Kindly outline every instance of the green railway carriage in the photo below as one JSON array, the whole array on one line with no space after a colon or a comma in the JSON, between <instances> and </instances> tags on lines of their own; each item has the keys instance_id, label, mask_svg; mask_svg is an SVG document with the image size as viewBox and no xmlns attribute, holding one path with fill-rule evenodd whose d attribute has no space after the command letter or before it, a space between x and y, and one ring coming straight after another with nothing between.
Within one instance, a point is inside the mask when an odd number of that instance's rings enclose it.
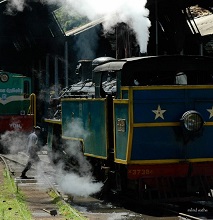
<instances>
[{"instance_id":1,"label":"green railway carriage","mask_svg":"<svg viewBox=\"0 0 213 220\"><path fill-rule=\"evenodd\" d=\"M1 71L0 74L0 133L3 133L8 130L31 131L33 127L35 119L35 96L36 95L32 94L31 79L27 77L20 74L13 73Z\"/></svg>"}]
</instances>

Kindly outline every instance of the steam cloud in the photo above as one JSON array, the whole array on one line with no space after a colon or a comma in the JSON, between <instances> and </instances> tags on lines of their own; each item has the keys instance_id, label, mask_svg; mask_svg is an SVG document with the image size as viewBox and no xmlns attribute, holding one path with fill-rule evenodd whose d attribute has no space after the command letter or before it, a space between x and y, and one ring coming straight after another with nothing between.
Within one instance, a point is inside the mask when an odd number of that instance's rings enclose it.
<instances>
[{"instance_id":1,"label":"steam cloud","mask_svg":"<svg viewBox=\"0 0 213 220\"><path fill-rule=\"evenodd\" d=\"M63 6L70 7L83 16L87 16L89 20L92 20L104 17L106 18L103 24L105 32L110 32L114 26L118 23L123 22L129 25L130 28L132 29L136 36L137 41L140 47L140 52L143 53L147 51L147 45L149 37L149 28L151 24L148 18L150 12L145 7L147 0L107 0L109 1L101 0L56 0L34 0L45 4L58 4L59 6ZM79 175L75 173L67 173L61 172L60 178L58 180L61 187L64 192L69 193L75 195L87 196L94 193L98 192L102 187L102 183L95 183L91 175L89 163L85 158L81 156L79 149L74 146L74 148L71 144L68 148L71 153L76 156L79 161L80 167L80 173L87 173L87 175ZM7 13L12 14L17 11L23 11L26 6L27 8L27 0L8 0L7 7ZM74 133L84 134L89 135L84 131L82 129L81 124L78 120L77 124L74 128L72 124L68 130L69 132ZM16 139L13 145L12 146L19 145ZM6 136L1 139L5 140L7 136Z\"/></svg>"},{"instance_id":2,"label":"steam cloud","mask_svg":"<svg viewBox=\"0 0 213 220\"><path fill-rule=\"evenodd\" d=\"M64 165L64 161L60 161L56 169L58 174L56 179L61 190L65 193L70 194L73 196L82 196L86 197L90 195L94 194L100 191L103 185L103 183L95 181L92 175L92 169L91 165L84 155L83 155L81 147L78 142L67 140L62 143L64 150L64 156L63 158L67 157L75 160L75 164L72 168L72 164L70 171L66 171L63 169ZM77 118L71 122L67 124L64 135L70 137L80 137L84 139L90 135L89 131L84 130L82 119ZM62 145L61 148L62 150Z\"/></svg>"},{"instance_id":3,"label":"steam cloud","mask_svg":"<svg viewBox=\"0 0 213 220\"><path fill-rule=\"evenodd\" d=\"M26 146L27 136L25 133L23 133L16 131L6 131L5 133L0 136L0 144L11 153L13 154L18 152L21 151L25 150Z\"/></svg>"},{"instance_id":4,"label":"steam cloud","mask_svg":"<svg viewBox=\"0 0 213 220\"><path fill-rule=\"evenodd\" d=\"M64 171L64 162L62 159L59 163L55 168L57 174L56 178L52 175L52 180L56 179L57 182L61 190L65 193L70 194L73 196L81 196L86 197L90 195L94 194L100 191L103 185L103 183L95 181L92 175L91 169L92 169L91 165L83 154L79 145L74 142L70 141L66 141L62 144L66 147L66 154L63 156L67 156L71 158L75 158L77 164L75 168L68 171ZM7 131L0 136L0 144L12 154L20 152L26 152L26 145L28 134L15 131ZM89 133L83 130L81 119L76 119L75 121L68 125L67 130L67 135L77 135L84 134L84 139ZM36 163L37 179L38 183L44 188L43 180L42 176L46 168L48 171L52 168L48 164L44 164L42 160L37 164ZM60 146L60 147L62 151L62 146Z\"/></svg>"},{"instance_id":5,"label":"steam cloud","mask_svg":"<svg viewBox=\"0 0 213 220\"><path fill-rule=\"evenodd\" d=\"M137 41L140 47L140 52L145 53L147 50L147 45L149 37L149 28L151 24L148 18L149 12L147 8L145 8L147 0L131 0L133 1L127 0L107 0L109 1L102 0L96 1L98 0L77 0L79 1L73 0L40 0L41 3L50 4L56 4L60 6L65 6L68 8L70 7L80 14L84 16L88 17L88 19L92 20L103 17L107 18L103 24L105 31L108 32L118 23L123 22L129 25L130 28L132 29L136 36ZM7 12L11 13L15 11L22 11L27 5L27 0L8 0L7 8Z\"/></svg>"},{"instance_id":6,"label":"steam cloud","mask_svg":"<svg viewBox=\"0 0 213 220\"><path fill-rule=\"evenodd\" d=\"M70 194L74 196L78 196L87 197L100 191L100 190L103 185L102 183L98 182L94 182L92 177L90 176L80 176L74 173L69 173L60 176L62 177L58 180L58 182L60 187L63 191L65 193Z\"/></svg>"}]
</instances>

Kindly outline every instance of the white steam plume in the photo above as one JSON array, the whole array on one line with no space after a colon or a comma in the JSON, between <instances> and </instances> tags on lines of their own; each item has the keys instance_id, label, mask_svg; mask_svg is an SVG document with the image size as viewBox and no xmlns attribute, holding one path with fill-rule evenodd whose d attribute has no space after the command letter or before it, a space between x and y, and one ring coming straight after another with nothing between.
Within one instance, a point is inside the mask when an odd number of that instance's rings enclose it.
<instances>
[{"instance_id":1,"label":"white steam plume","mask_svg":"<svg viewBox=\"0 0 213 220\"><path fill-rule=\"evenodd\" d=\"M0 144L12 154L14 154L20 151L26 150L26 148L27 134L21 132L15 131L6 131L5 133L0 136Z\"/></svg>"},{"instance_id":2,"label":"white steam plume","mask_svg":"<svg viewBox=\"0 0 213 220\"><path fill-rule=\"evenodd\" d=\"M6 5L7 14L14 14L14 12L19 11L23 11L26 6L25 0L8 0L7 7Z\"/></svg>"},{"instance_id":3,"label":"white steam plume","mask_svg":"<svg viewBox=\"0 0 213 220\"><path fill-rule=\"evenodd\" d=\"M72 122L66 124L66 129L64 129L64 136L73 137L77 137L85 139L89 134L90 136L89 131L88 131L83 128L83 122L80 118L79 118L72 119Z\"/></svg>"},{"instance_id":4,"label":"white steam plume","mask_svg":"<svg viewBox=\"0 0 213 220\"><path fill-rule=\"evenodd\" d=\"M61 177L58 181L60 187L63 191L65 193L70 194L74 196L80 196L87 197L100 191L100 190L103 185L102 183L98 182L93 182L93 178L92 180L91 176L80 176L74 173L69 173L61 175Z\"/></svg>"},{"instance_id":5,"label":"white steam plume","mask_svg":"<svg viewBox=\"0 0 213 220\"><path fill-rule=\"evenodd\" d=\"M147 0L103 0L98 0L100 1L94 0L40 0L40 2L48 4L57 4L60 6L65 6L68 8L70 7L80 14L84 16L88 17L88 19L93 20L104 16L108 18L106 20L103 24L106 32L110 31L112 27L118 23L123 22L129 25L129 26L134 32L136 36L137 41L140 47L140 52L145 53L147 50L147 45L149 38L149 28L151 24L148 18L150 12L145 7ZM11 12L15 10L22 11L26 4L25 0L8 0L7 11Z\"/></svg>"},{"instance_id":6,"label":"white steam plume","mask_svg":"<svg viewBox=\"0 0 213 220\"><path fill-rule=\"evenodd\" d=\"M61 149L64 149L64 153L63 160L65 157L68 161L60 161L57 167L57 182L59 186L64 193L69 194L73 196L82 196L86 197L90 195L94 194L100 191L103 185L103 183L95 181L92 175L92 167L91 165L84 155L82 151L82 147L78 141L63 140L63 146L60 146ZM80 137L84 139L91 134L83 128L83 123L81 119L77 118L72 120L72 122L67 124L66 128L64 130L64 136L71 137ZM70 162L70 170L67 171L63 170L64 163L69 164Z\"/></svg>"}]
</instances>

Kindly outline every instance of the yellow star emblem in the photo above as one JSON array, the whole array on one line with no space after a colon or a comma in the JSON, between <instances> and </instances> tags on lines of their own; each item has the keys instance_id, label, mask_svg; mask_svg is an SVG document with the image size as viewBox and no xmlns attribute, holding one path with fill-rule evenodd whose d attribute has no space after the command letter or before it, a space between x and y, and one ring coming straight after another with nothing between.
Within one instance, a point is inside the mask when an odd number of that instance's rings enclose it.
<instances>
[{"instance_id":1,"label":"yellow star emblem","mask_svg":"<svg viewBox=\"0 0 213 220\"><path fill-rule=\"evenodd\" d=\"M167 111L166 110L162 110L160 106L161 105L158 105L157 110L153 110L151 111L155 113L155 120L160 117L160 118L164 119L164 118L163 114Z\"/></svg>"},{"instance_id":2,"label":"yellow star emblem","mask_svg":"<svg viewBox=\"0 0 213 220\"><path fill-rule=\"evenodd\" d=\"M209 119L213 117L213 105L211 109L207 109L207 110L210 114Z\"/></svg>"}]
</instances>

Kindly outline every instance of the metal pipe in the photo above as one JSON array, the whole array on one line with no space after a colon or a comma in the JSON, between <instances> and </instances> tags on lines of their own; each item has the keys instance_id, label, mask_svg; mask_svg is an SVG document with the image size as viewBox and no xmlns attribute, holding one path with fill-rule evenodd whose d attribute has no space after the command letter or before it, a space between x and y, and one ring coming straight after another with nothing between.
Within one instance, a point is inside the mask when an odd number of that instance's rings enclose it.
<instances>
[{"instance_id":1,"label":"metal pipe","mask_svg":"<svg viewBox=\"0 0 213 220\"><path fill-rule=\"evenodd\" d=\"M68 87L68 43L66 40L65 44L64 53L65 64L64 68L65 82L65 87Z\"/></svg>"},{"instance_id":2,"label":"metal pipe","mask_svg":"<svg viewBox=\"0 0 213 220\"><path fill-rule=\"evenodd\" d=\"M158 37L158 7L157 0L155 0L155 24L156 34L155 38L156 42L156 55L158 55L158 42L159 44L158 40L159 42Z\"/></svg>"},{"instance_id":3,"label":"metal pipe","mask_svg":"<svg viewBox=\"0 0 213 220\"><path fill-rule=\"evenodd\" d=\"M48 54L46 54L46 78L45 85L46 83L45 88L45 100L46 100L44 108L44 115L47 116L48 109L48 105L50 97L49 78L49 59L50 55Z\"/></svg>"},{"instance_id":4,"label":"metal pipe","mask_svg":"<svg viewBox=\"0 0 213 220\"><path fill-rule=\"evenodd\" d=\"M55 65L55 97L58 97L58 87L59 83L58 76L58 57L59 56L55 55L55 63L54 61Z\"/></svg>"},{"instance_id":5,"label":"metal pipe","mask_svg":"<svg viewBox=\"0 0 213 220\"><path fill-rule=\"evenodd\" d=\"M49 54L46 54L46 88L49 88Z\"/></svg>"},{"instance_id":6,"label":"metal pipe","mask_svg":"<svg viewBox=\"0 0 213 220\"><path fill-rule=\"evenodd\" d=\"M203 56L203 43L201 41L200 46L200 55Z\"/></svg>"}]
</instances>

